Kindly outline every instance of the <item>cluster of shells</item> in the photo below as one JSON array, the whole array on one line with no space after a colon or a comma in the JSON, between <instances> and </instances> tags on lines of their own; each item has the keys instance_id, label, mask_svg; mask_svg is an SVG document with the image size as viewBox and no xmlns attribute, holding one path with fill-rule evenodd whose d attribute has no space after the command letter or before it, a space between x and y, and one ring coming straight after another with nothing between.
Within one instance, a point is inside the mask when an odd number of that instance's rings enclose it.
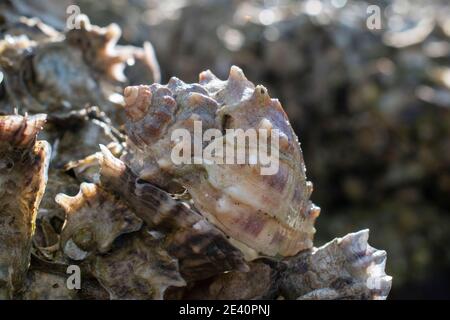
<instances>
[{"instance_id":1,"label":"cluster of shells","mask_svg":"<svg viewBox=\"0 0 450 320\"><path fill-rule=\"evenodd\" d=\"M92 25L85 15L80 17L78 28L61 33L39 21L21 16L12 3L6 2L1 9L0 69L2 73L0 115L0 299L269 299L385 299L391 287L391 278L384 273L386 253L368 246L368 229L335 239L319 248L313 246L314 223L321 210L310 201L313 184L306 179L306 170L298 140L279 101L270 97L266 88L248 81L240 67L232 67L227 80L221 80L209 71L202 72L197 83L187 83L173 77L166 85L159 84L159 68L150 42L142 48L117 45L121 29L114 25L103 28ZM272 176L260 175L259 166L220 164L175 165L169 160L173 146L172 131L182 128L194 134L194 121L201 121L204 129L264 129L280 131L279 170ZM80 287L74 288L67 284L74 265L81 271ZM205 149L208 143L196 146ZM134 85L143 82L151 85Z\"/></svg>"}]
</instances>

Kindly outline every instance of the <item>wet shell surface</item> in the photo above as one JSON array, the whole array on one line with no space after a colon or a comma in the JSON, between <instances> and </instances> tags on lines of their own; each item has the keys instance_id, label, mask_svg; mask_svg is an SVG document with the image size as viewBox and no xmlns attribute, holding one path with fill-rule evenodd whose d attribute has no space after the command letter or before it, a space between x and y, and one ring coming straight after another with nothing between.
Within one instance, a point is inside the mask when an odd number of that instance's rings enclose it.
<instances>
[{"instance_id":1,"label":"wet shell surface","mask_svg":"<svg viewBox=\"0 0 450 320\"><path fill-rule=\"evenodd\" d=\"M43 195L47 181L47 172L50 155L50 147L46 141L36 141L36 137L46 121L46 115L26 116L13 115L11 116L0 116L0 298L11 298L21 290L30 260L32 240L35 229L35 221L39 205Z\"/></svg>"},{"instance_id":2,"label":"wet shell surface","mask_svg":"<svg viewBox=\"0 0 450 320\"><path fill-rule=\"evenodd\" d=\"M230 237L232 242L244 251L249 260L259 255L276 256L290 256L313 246L314 222L320 211L309 199L313 187L306 177L302 153L297 138L279 101L271 98L263 86L254 86L238 67L233 66L226 81L220 80L209 71L202 72L198 83L188 84L174 77L165 85L156 84L127 87L124 92L127 116L126 131L128 138L128 153L124 158L125 163L142 179L164 188L175 182L187 189L196 208L215 225ZM236 138L229 129L256 130L259 138L263 135L259 129L279 143L268 143L272 156L278 153L278 169L272 174L261 174L264 166L260 160L251 164L221 164L217 161L198 161L198 151L203 154L214 146L230 144ZM172 150L187 142L174 139L178 129L185 129L193 139L187 159L191 160L191 164L175 164L172 160ZM255 144L238 143L232 146L236 154L240 153L250 157L255 150ZM213 137L204 141L195 129L200 124L204 133L208 129L216 129ZM212 153L206 160L217 160L225 155Z\"/></svg>"}]
</instances>

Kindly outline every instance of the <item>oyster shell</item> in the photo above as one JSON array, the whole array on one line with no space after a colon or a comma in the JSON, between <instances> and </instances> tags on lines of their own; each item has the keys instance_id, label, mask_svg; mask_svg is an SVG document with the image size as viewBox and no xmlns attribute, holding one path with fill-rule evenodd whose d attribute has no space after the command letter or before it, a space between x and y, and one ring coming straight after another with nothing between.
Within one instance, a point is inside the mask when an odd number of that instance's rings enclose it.
<instances>
[{"instance_id":1,"label":"oyster shell","mask_svg":"<svg viewBox=\"0 0 450 320\"><path fill-rule=\"evenodd\" d=\"M0 298L11 298L21 289L30 260L30 253L38 208L44 192L47 181L47 171L50 155L50 146L44 141L36 141L36 137L46 121L46 115L26 116L13 115L11 116L0 116Z\"/></svg>"},{"instance_id":2,"label":"oyster shell","mask_svg":"<svg viewBox=\"0 0 450 320\"><path fill-rule=\"evenodd\" d=\"M286 261L287 268L282 277L280 288L281 293L287 298L291 299L296 298L304 300L331 299L386 299L392 284L392 277L385 274L386 252L372 247L368 244L369 230L365 229L358 232L348 234L341 238L337 238L319 248L315 248L310 252L302 253L297 256Z\"/></svg>"},{"instance_id":3,"label":"oyster shell","mask_svg":"<svg viewBox=\"0 0 450 320\"><path fill-rule=\"evenodd\" d=\"M241 272L235 271L221 274L205 281L197 283L190 289L182 295L182 299L195 300L235 300L266 299L273 298L277 290L278 270L261 261L253 261L249 263L250 272Z\"/></svg>"},{"instance_id":4,"label":"oyster shell","mask_svg":"<svg viewBox=\"0 0 450 320\"><path fill-rule=\"evenodd\" d=\"M72 290L68 289L66 283L67 277L57 274L49 273L38 270L34 270L29 272L28 276L27 281L26 289L21 299L30 300L67 300L78 299L78 295L76 290Z\"/></svg>"},{"instance_id":5,"label":"oyster shell","mask_svg":"<svg viewBox=\"0 0 450 320\"><path fill-rule=\"evenodd\" d=\"M172 286L175 287L185 286L185 282L179 273L177 261L170 256L161 246L159 241L142 232L141 234L126 237L119 243L117 248L107 255L97 255L91 265L92 271L94 275L105 289L109 292L111 299L162 299L167 288Z\"/></svg>"},{"instance_id":6,"label":"oyster shell","mask_svg":"<svg viewBox=\"0 0 450 320\"><path fill-rule=\"evenodd\" d=\"M187 290L181 293L181 298L196 299L262 299L273 299L279 297L289 299L314 300L359 299L386 299L391 288L392 278L385 273L386 252L372 248L367 242L369 234L369 230L362 230L333 240L321 247L304 251L293 257L287 257L281 261L264 258L249 263L251 271L246 273L235 271L217 276L206 281L196 283Z\"/></svg>"},{"instance_id":7,"label":"oyster shell","mask_svg":"<svg viewBox=\"0 0 450 320\"><path fill-rule=\"evenodd\" d=\"M60 193L56 196L55 200L66 212L67 218L61 233L61 245L65 254L73 260L83 260L92 252L107 253L110 249L115 239L121 235L139 230L142 224L142 220L134 215L125 204L103 190L97 185L89 183L82 183L79 192L76 196L72 197Z\"/></svg>"},{"instance_id":8,"label":"oyster shell","mask_svg":"<svg viewBox=\"0 0 450 320\"><path fill-rule=\"evenodd\" d=\"M255 86L246 79L241 69L233 65L227 81L221 81L209 71L201 73L199 84L187 84L173 77L166 86L158 85L127 87L124 91L127 117L126 130L128 137L128 153L123 159L134 173L142 179L166 188L169 182L175 181L187 189L197 209L230 237L246 254L249 259L257 257L259 253L270 256L290 256L312 247L312 240L315 230L313 225L320 211L309 199L312 191L312 184L306 178L302 153L296 136L279 101L270 98L264 86ZM263 166L259 160L256 165L220 164L203 161L195 165L186 164L176 165L171 159L174 146L173 135L177 129L186 129L192 138L197 135L195 127L199 120L203 130L216 129L225 135L215 138L210 144L194 141L192 151L188 156L195 164L196 150L205 151L213 145L227 144L236 138L227 129L258 130L264 128L269 136L278 134L279 146L273 145L271 150L279 151L278 170L272 175L260 174ZM247 155L256 148L245 143L237 145L235 152ZM222 157L215 155L212 160Z\"/></svg>"}]
</instances>

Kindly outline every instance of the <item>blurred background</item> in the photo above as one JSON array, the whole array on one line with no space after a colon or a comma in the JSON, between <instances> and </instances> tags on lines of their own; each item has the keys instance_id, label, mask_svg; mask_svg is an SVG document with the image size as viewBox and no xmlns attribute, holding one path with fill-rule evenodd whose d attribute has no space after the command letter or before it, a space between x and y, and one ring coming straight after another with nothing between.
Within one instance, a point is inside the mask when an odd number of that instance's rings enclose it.
<instances>
[{"instance_id":1,"label":"blurred background","mask_svg":"<svg viewBox=\"0 0 450 320\"><path fill-rule=\"evenodd\" d=\"M141 45L148 40L153 44L161 67L163 83L173 76L196 83L200 71L210 69L219 77L226 78L231 64L239 65L252 82L266 86L271 96L280 99L302 144L308 177L314 184L313 201L323 209L317 223L316 247L336 237L365 228L371 229L369 242L372 246L388 251L387 273L394 277L390 299L450 299L450 17L449 0L394 0L390 1L328 0L291 1L287 0L246 0L236 1L214 0L175 0L41 1L10 0L28 15L35 16L58 29L65 29L67 5L76 4L92 23L103 26L116 22L122 29L121 44Z\"/></svg>"}]
</instances>

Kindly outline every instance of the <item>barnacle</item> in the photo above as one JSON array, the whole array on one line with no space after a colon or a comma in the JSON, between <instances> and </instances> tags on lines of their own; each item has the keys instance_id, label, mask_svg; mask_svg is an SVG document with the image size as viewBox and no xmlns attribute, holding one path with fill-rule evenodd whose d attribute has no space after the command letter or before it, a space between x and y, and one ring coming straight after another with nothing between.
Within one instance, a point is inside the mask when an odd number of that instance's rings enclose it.
<instances>
[{"instance_id":1,"label":"barnacle","mask_svg":"<svg viewBox=\"0 0 450 320\"><path fill-rule=\"evenodd\" d=\"M134 173L142 179L162 187L168 187L169 182L175 181L187 189L197 209L228 236L244 251L249 259L254 258L261 254L271 256L290 256L312 247L312 241L315 230L313 225L320 211L309 199L312 191L312 184L306 178L302 153L296 136L278 99L271 99L263 86L255 86L246 79L241 69L233 66L227 81L221 81L209 71L201 73L199 84L187 84L176 78L172 78L167 85L134 86L125 88L125 97L127 118L128 152L124 160ZM255 164L227 163L225 154L215 154L198 163L198 152L202 156L213 147L223 145L234 149L235 154L242 154L249 158L255 154L257 147L243 140L235 146L236 136L230 129L242 130L246 133L253 128L260 139L265 134L278 144L269 144L272 160L277 161L277 168L269 174L261 174L266 165L259 159ZM176 164L171 157L173 148L187 142L174 140L178 129L185 129L194 139L187 158L194 164ZM209 141L202 142L202 133L198 134L196 126L201 126L203 130L217 129Z\"/></svg>"},{"instance_id":2,"label":"barnacle","mask_svg":"<svg viewBox=\"0 0 450 320\"><path fill-rule=\"evenodd\" d=\"M35 222L38 208L44 192L47 181L47 171L50 155L50 147L46 141L36 141L36 137L46 121L46 115L26 116L13 115L11 116L0 116L0 298L11 298L21 290L30 259L32 240L35 228Z\"/></svg>"}]
</instances>

